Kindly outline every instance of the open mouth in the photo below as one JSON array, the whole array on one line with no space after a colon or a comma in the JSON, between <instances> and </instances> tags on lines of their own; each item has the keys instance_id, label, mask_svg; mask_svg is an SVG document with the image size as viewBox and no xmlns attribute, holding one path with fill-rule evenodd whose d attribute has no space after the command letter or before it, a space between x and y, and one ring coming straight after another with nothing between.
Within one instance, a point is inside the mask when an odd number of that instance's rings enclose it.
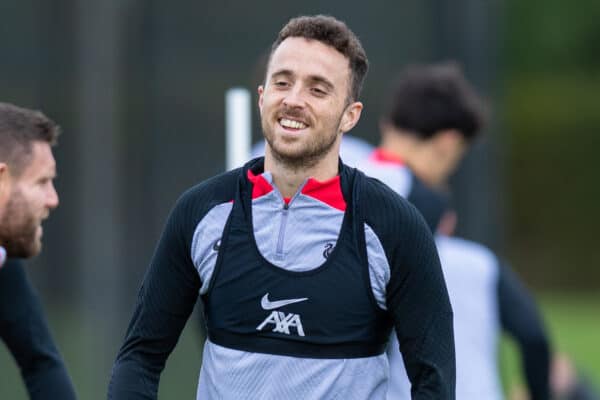
<instances>
[{"instance_id":1,"label":"open mouth","mask_svg":"<svg viewBox=\"0 0 600 400\"><path fill-rule=\"evenodd\" d=\"M287 130L298 131L304 129L308 127L308 125L301 121L294 120L287 118L280 118L279 120L279 124L284 128Z\"/></svg>"}]
</instances>

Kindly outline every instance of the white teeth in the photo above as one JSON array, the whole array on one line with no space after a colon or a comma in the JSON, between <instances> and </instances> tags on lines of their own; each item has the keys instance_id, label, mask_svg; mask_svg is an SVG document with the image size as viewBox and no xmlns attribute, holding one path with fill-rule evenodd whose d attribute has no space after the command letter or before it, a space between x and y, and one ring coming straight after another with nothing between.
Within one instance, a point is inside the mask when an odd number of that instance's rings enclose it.
<instances>
[{"instance_id":1,"label":"white teeth","mask_svg":"<svg viewBox=\"0 0 600 400\"><path fill-rule=\"evenodd\" d=\"M307 125L301 122L283 118L283 119L280 120L280 124L285 127L296 129L303 129L307 127Z\"/></svg>"}]
</instances>

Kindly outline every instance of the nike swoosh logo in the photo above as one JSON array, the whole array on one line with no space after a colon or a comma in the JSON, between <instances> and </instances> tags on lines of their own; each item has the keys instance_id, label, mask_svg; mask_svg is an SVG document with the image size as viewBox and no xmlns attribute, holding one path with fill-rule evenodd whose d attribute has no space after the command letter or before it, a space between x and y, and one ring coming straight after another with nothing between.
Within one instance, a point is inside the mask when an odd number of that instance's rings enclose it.
<instances>
[{"instance_id":1,"label":"nike swoosh logo","mask_svg":"<svg viewBox=\"0 0 600 400\"><path fill-rule=\"evenodd\" d=\"M283 300L273 301L269 301L268 297L270 293L266 293L261 300L261 307L266 310L271 310L285 306L291 304L301 302L308 300L308 298L287 299Z\"/></svg>"}]
</instances>

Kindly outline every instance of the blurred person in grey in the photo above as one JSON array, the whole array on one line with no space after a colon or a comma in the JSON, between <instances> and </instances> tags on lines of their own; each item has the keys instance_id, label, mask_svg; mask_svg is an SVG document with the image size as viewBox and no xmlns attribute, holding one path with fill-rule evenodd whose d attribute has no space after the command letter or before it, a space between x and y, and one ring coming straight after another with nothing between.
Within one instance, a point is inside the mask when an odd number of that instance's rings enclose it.
<instances>
[{"instance_id":1,"label":"blurred person in grey","mask_svg":"<svg viewBox=\"0 0 600 400\"><path fill-rule=\"evenodd\" d=\"M402 71L391 87L391 92L380 121L381 141L379 148L367 159L357 165L365 174L378 178L412 202L430 222L430 226L437 231L436 242L453 309L457 365L456 394L458 399L483 399L490 400L503 398L498 367L497 350L501 329L513 336L519 344L527 383L533 399L548 399L549 344L542 321L534 301L518 278L488 249L480 244L451 236L456 219L455 213L436 210L443 203L427 200L431 197L421 185L439 190L446 187L449 175L454 172L463 156L481 130L485 115L484 103L464 77L457 63L444 63L409 67ZM410 399L411 386L404 373L404 363L393 334L388 353L392 378L388 393L388 400Z\"/></svg>"},{"instance_id":2,"label":"blurred person in grey","mask_svg":"<svg viewBox=\"0 0 600 400\"><path fill-rule=\"evenodd\" d=\"M52 339L38 296L28 280L20 259L33 257L41 251L43 230L42 221L48 217L51 210L57 207L59 200L53 184L56 173L56 167L51 148L56 142L60 130L57 125L40 112L22 108L6 103L0 103L0 246L7 259L0 270L0 336L17 362L31 399L76 399L75 393L63 361Z\"/></svg>"},{"instance_id":3,"label":"blurred person in grey","mask_svg":"<svg viewBox=\"0 0 600 400\"><path fill-rule=\"evenodd\" d=\"M393 324L408 361L415 399L454 399L454 349L452 313L431 232L415 208L383 184L340 162L339 149L342 136L356 125L364 108L358 97L369 63L358 38L344 23L332 17L319 15L293 18L283 27L273 44L264 83L258 88L262 129L267 142L265 157L252 160L243 167L214 177L188 190L179 200L170 215L142 285L126 337L115 362L108 396L112 399L154 399L157 395L160 375L200 294L204 306L208 336L204 348L197 393L197 399L325 399L384 400L389 374L385 349Z\"/></svg>"}]
</instances>

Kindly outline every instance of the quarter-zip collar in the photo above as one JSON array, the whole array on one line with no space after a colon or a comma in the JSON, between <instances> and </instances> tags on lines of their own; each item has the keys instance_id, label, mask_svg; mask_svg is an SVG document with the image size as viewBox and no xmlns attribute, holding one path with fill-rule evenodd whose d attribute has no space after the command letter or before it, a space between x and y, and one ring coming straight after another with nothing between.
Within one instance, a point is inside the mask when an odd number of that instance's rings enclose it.
<instances>
[{"instance_id":1,"label":"quarter-zip collar","mask_svg":"<svg viewBox=\"0 0 600 400\"><path fill-rule=\"evenodd\" d=\"M252 185L252 198L253 200L275 191L287 205L291 205L294 199L300 194L313 198L341 211L345 211L346 205L341 185L340 174L326 181L319 181L313 178L309 178L299 187L298 192L290 199L283 198L273 183L272 173L263 170L264 164L257 163L247 170L247 179ZM342 163L339 167L342 168Z\"/></svg>"}]
</instances>

